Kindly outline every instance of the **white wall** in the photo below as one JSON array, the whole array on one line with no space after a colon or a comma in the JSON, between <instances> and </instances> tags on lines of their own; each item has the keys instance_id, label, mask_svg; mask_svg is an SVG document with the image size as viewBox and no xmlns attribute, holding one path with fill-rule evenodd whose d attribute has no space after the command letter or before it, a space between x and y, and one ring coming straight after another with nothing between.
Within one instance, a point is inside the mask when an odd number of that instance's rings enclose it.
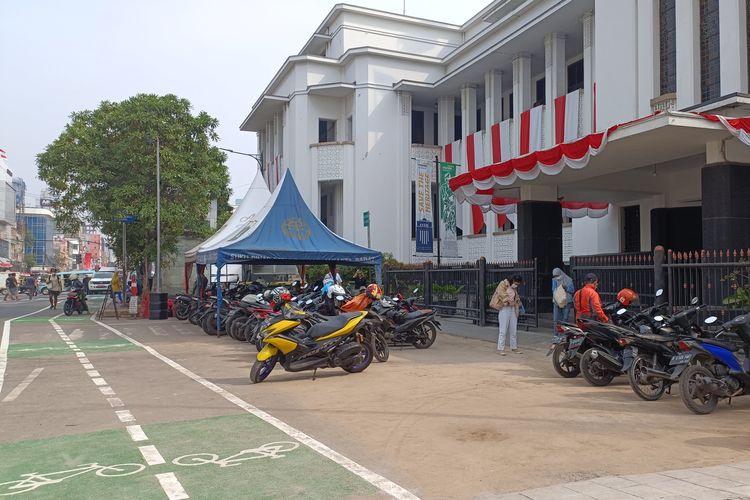
<instances>
[{"instance_id":1,"label":"white wall","mask_svg":"<svg viewBox=\"0 0 750 500\"><path fill-rule=\"evenodd\" d=\"M620 207L611 204L608 214L604 217L597 219L586 217L573 219L572 224L572 255L576 256L583 255L589 255L603 253L616 253L620 251Z\"/></svg>"}]
</instances>

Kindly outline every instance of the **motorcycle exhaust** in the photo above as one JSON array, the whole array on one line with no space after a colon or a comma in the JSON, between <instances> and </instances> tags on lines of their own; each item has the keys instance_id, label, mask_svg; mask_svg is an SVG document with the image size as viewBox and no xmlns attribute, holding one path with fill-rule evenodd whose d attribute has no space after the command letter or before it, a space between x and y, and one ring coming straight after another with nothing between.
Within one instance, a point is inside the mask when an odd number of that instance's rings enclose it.
<instances>
[{"instance_id":1,"label":"motorcycle exhaust","mask_svg":"<svg viewBox=\"0 0 750 500\"><path fill-rule=\"evenodd\" d=\"M603 364L609 369L616 371L622 371L623 364L618 360L606 352L598 349L594 349L591 355L593 360L597 360Z\"/></svg>"},{"instance_id":2,"label":"motorcycle exhaust","mask_svg":"<svg viewBox=\"0 0 750 500\"><path fill-rule=\"evenodd\" d=\"M321 358L316 358L302 361L291 362L288 367L286 371L293 372L298 372L318 368L328 367L328 361L326 358L320 359Z\"/></svg>"}]
</instances>

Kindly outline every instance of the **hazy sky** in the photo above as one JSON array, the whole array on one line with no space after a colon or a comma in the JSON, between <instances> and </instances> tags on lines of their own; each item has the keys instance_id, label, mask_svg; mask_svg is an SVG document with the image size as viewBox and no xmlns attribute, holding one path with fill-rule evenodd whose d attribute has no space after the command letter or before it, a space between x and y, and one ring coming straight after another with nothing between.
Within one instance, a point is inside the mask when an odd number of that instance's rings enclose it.
<instances>
[{"instance_id":1,"label":"hazy sky","mask_svg":"<svg viewBox=\"0 0 750 500\"><path fill-rule=\"evenodd\" d=\"M336 2L323 0L294 1L284 0L0 0L0 149L6 150L8 166L28 183L27 204L34 205L44 184L36 177L35 156L60 134L72 111L96 108L102 100L120 101L138 93L173 93L191 101L195 111L204 110L219 120L220 147L256 153L255 133L239 132L239 126L262 91L287 57L298 52ZM485 6L490 0L464 0L458 3L430 0L406 0L407 15L461 24ZM230 154L228 160L234 199L243 195L256 168L255 159ZM404 0L356 0L354 4L401 13Z\"/></svg>"}]
</instances>

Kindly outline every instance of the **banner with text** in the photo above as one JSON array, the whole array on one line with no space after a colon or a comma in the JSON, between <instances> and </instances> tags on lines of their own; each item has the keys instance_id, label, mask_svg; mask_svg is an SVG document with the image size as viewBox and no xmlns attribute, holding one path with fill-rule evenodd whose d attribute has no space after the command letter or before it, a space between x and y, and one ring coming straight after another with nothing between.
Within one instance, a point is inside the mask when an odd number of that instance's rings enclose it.
<instances>
[{"instance_id":1,"label":"banner with text","mask_svg":"<svg viewBox=\"0 0 750 500\"><path fill-rule=\"evenodd\" d=\"M416 228L415 232L416 240L416 253L424 253L433 254L433 219L432 204L431 181L431 170L434 164L429 160L417 159L416 164Z\"/></svg>"},{"instance_id":2,"label":"banner with text","mask_svg":"<svg viewBox=\"0 0 750 500\"><path fill-rule=\"evenodd\" d=\"M439 166L439 216L441 251L441 257L458 257L457 235L456 228L456 204L454 195L449 186L449 180L456 175L456 165L452 163L441 162Z\"/></svg>"}]
</instances>

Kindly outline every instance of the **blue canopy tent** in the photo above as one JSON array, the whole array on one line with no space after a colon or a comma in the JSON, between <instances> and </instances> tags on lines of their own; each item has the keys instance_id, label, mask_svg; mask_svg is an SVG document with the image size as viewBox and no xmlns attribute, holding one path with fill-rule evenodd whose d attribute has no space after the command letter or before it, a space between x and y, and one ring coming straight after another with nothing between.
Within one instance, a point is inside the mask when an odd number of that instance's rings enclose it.
<instances>
[{"instance_id":1,"label":"blue canopy tent","mask_svg":"<svg viewBox=\"0 0 750 500\"><path fill-rule=\"evenodd\" d=\"M219 282L223 265L232 263L295 264L354 264L375 266L377 283L381 283L381 271L382 257L380 252L357 245L340 237L328 229L311 211L302 198L288 169L281 182L261 212L258 222L242 234L218 248L204 253L199 251L198 262L214 262L217 268L217 278ZM219 325L220 306L217 311L217 325ZM221 305L221 286L217 295Z\"/></svg>"}]
</instances>

